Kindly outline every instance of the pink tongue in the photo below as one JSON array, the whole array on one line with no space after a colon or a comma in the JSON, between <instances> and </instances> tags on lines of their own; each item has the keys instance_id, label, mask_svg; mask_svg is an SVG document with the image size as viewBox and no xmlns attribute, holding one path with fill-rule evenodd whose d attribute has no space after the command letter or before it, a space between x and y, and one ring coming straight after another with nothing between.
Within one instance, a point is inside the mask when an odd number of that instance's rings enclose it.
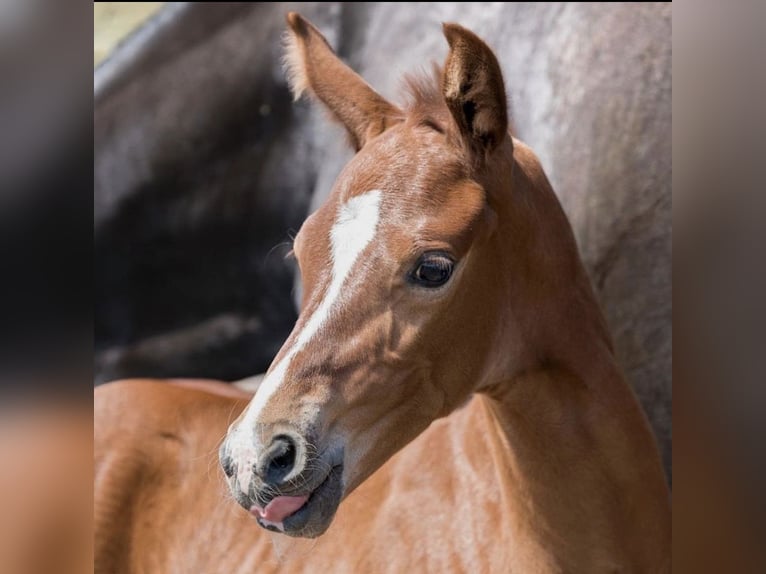
<instances>
[{"instance_id":1,"label":"pink tongue","mask_svg":"<svg viewBox=\"0 0 766 574\"><path fill-rule=\"evenodd\" d=\"M259 516L263 519L275 523L279 523L302 507L308 499L309 495L295 497L285 496L277 497L270 501L267 506L263 509L257 506L251 507L251 513Z\"/></svg>"}]
</instances>

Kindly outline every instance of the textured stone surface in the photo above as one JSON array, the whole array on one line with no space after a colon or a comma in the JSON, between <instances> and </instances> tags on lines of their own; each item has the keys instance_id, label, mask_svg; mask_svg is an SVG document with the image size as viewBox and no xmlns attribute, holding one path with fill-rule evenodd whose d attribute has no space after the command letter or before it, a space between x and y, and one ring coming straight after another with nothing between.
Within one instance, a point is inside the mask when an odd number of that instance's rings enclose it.
<instances>
[{"instance_id":1,"label":"textured stone surface","mask_svg":"<svg viewBox=\"0 0 766 574\"><path fill-rule=\"evenodd\" d=\"M287 6L262 5L238 9L203 6L188 10L155 34L153 48L123 61L113 57L96 74L96 249L98 377L102 380L125 375L171 374L238 378L263 368L288 331L295 314L290 304L292 273L280 249L267 256L324 197L349 154L341 133L306 103L290 104L279 66L279 39ZM671 447L671 10L668 4L392 3L301 4L300 11L316 22L340 54L386 97L397 100L402 73L428 69L432 60L441 63L447 50L439 22L454 20L474 30L496 50L504 72L515 133L537 152L573 225L585 261L614 334L618 357L651 419L669 472ZM215 28L198 25L213 18Z\"/></svg>"}]
</instances>

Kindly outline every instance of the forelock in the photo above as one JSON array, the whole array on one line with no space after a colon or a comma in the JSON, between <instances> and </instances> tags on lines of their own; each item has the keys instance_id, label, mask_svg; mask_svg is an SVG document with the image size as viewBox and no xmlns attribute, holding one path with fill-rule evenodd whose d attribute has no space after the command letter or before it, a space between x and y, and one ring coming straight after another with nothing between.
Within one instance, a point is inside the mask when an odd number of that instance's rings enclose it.
<instances>
[{"instance_id":1,"label":"forelock","mask_svg":"<svg viewBox=\"0 0 766 574\"><path fill-rule=\"evenodd\" d=\"M429 125L440 131L445 132L449 123L449 112L441 90L442 78L442 70L438 65L433 64L430 72L425 71L415 74L408 74L404 76L405 110L408 121L417 124Z\"/></svg>"}]
</instances>

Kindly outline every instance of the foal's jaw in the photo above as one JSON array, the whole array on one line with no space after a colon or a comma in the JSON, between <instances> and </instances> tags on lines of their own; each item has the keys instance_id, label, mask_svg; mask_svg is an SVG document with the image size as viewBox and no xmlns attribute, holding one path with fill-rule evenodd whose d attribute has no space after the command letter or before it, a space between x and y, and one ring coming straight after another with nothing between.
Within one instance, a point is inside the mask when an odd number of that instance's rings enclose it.
<instances>
[{"instance_id":1,"label":"foal's jaw","mask_svg":"<svg viewBox=\"0 0 766 574\"><path fill-rule=\"evenodd\" d=\"M297 91L306 91L321 101L346 128L353 146L359 151L339 177L326 204L306 220L293 246L304 281L302 309L295 329L281 349L250 405L230 428L219 455L235 499L253 514L261 526L293 536L315 537L327 530L342 499L432 422L462 404L481 383L492 352L489 331L499 320L486 312L498 306L481 287L496 279L497 249L487 249L496 219L477 180L498 149L510 150L502 77L494 55L476 36L456 25L444 26L450 49L442 84L441 105L432 106L441 126L433 130L417 110L407 116L380 96L335 56L320 33L297 14L290 14L289 77Z\"/></svg>"}]
</instances>

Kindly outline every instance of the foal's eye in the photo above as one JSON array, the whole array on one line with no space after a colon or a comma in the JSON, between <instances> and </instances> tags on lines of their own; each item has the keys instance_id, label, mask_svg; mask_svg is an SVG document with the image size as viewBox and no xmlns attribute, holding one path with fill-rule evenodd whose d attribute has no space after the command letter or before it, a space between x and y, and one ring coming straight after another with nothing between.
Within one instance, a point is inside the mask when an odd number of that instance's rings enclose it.
<instances>
[{"instance_id":1,"label":"foal's eye","mask_svg":"<svg viewBox=\"0 0 766 574\"><path fill-rule=\"evenodd\" d=\"M427 253L422 255L413 271L410 274L410 279L415 283L421 286L431 288L439 287L443 285L450 279L454 266L454 261L448 256L442 253Z\"/></svg>"}]
</instances>

